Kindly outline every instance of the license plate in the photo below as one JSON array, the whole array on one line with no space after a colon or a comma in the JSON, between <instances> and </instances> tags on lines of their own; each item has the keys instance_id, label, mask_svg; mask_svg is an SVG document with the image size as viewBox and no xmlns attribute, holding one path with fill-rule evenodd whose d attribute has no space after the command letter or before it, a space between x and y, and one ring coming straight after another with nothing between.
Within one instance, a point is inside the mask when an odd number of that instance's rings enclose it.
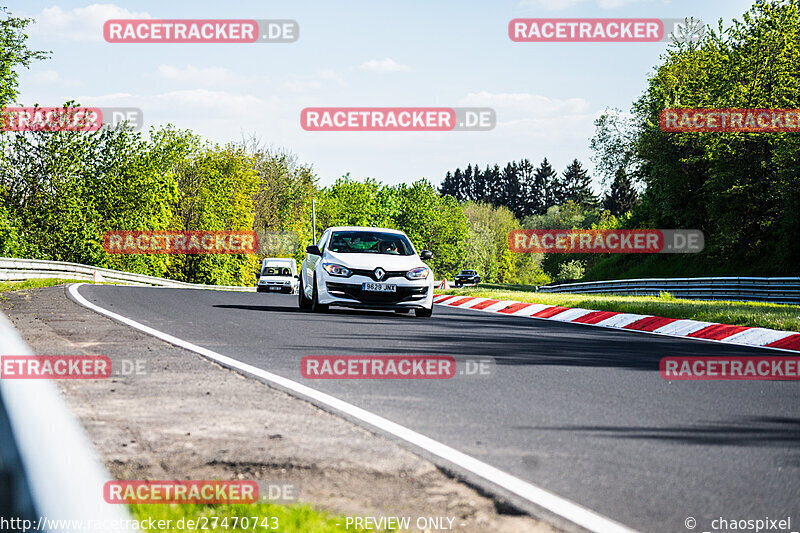
<instances>
[{"instance_id":1,"label":"license plate","mask_svg":"<svg viewBox=\"0 0 800 533\"><path fill-rule=\"evenodd\" d=\"M269 290L273 291L277 291L281 289L281 287L275 286L271 286L270 285Z\"/></svg>"},{"instance_id":2,"label":"license plate","mask_svg":"<svg viewBox=\"0 0 800 533\"><path fill-rule=\"evenodd\" d=\"M396 292L396 284L386 284L378 283L364 282L362 285L362 290L366 291L381 292Z\"/></svg>"}]
</instances>

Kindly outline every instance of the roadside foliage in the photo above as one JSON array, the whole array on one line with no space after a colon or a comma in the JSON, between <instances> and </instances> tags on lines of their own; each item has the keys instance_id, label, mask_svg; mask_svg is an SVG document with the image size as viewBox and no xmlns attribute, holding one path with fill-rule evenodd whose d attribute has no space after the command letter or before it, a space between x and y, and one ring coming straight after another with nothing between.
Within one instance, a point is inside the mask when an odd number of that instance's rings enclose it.
<instances>
[{"instance_id":1,"label":"roadside foliage","mask_svg":"<svg viewBox=\"0 0 800 533\"><path fill-rule=\"evenodd\" d=\"M538 284L561 281L653 276L742 275L792 275L800 262L800 137L791 133L664 133L659 126L659 112L665 108L800 108L800 0L758 3L730 27L709 30L699 42L673 42L648 80L648 87L628 113L610 109L596 121L596 133L591 143L596 171L602 176L605 192L598 198L591 189L591 177L577 158L560 172L545 157L537 166L527 158L482 168L474 163L447 173L438 189L425 178L392 187L372 178L357 180L347 175L322 188L311 164L299 162L292 152L263 147L256 139L221 146L169 125L141 133L119 126L92 132L0 131L0 255L75 262L198 283L236 285L253 285L262 255L108 255L101 246L104 232L124 230L254 230L260 234L292 236L282 254L302 261L305 248L329 225L356 225L395 228L405 231L419 250L428 249L435 253L430 263L437 279L452 278L462 268L474 269L489 283ZM707 249L690 257L678 255L616 256L569 254L514 254L508 249L508 232L519 228L580 229L691 228L705 232ZM10 105L17 96L17 70L49 55L25 47L27 19L8 17L0 34L4 56L0 73L0 104ZM311 225L313 200L316 204L317 233Z\"/></svg>"}]
</instances>

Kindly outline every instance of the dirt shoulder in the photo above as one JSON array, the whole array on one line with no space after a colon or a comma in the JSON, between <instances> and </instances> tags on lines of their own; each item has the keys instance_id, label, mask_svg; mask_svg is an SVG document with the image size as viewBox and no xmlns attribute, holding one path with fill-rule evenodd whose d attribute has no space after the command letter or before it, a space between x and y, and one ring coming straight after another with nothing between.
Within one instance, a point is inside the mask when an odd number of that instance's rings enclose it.
<instances>
[{"instance_id":1,"label":"dirt shoulder","mask_svg":"<svg viewBox=\"0 0 800 533\"><path fill-rule=\"evenodd\" d=\"M455 531L508 533L549 532L555 529L530 517L501 514L491 500L442 473L434 464L413 454L396 443L258 381L229 370L195 354L151 337L85 309L67 298L64 286L2 293L0 306L37 355L107 355L116 369L125 361L146 360L146 375L115 376L106 380L64 380L57 382L71 408L84 425L98 453L112 474L118 479L246 479L297 484L300 501L321 509L345 515L373 516L454 517Z\"/></svg>"}]
</instances>

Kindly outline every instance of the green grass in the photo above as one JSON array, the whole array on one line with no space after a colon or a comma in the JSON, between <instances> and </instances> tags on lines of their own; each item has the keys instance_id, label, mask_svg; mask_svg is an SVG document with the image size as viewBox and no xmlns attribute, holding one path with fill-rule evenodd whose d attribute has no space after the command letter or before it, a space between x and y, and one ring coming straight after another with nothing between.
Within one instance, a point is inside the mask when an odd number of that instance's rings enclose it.
<instances>
[{"instance_id":1,"label":"green grass","mask_svg":"<svg viewBox=\"0 0 800 533\"><path fill-rule=\"evenodd\" d=\"M90 280L82 280L47 278L41 279L33 279L18 281L10 281L0 282L0 293L9 291L30 289L47 287L77 282L94 283Z\"/></svg>"},{"instance_id":2,"label":"green grass","mask_svg":"<svg viewBox=\"0 0 800 533\"><path fill-rule=\"evenodd\" d=\"M721 301L713 301L677 299L668 293L664 293L659 297L576 294L557 294L522 291L516 289L506 290L486 288L482 285L475 288L466 288L437 291L446 294L451 294L563 306L568 307L577 307L595 310L654 315L670 318L695 320L790 331L800 331L800 306L757 302Z\"/></svg>"},{"instance_id":3,"label":"green grass","mask_svg":"<svg viewBox=\"0 0 800 533\"><path fill-rule=\"evenodd\" d=\"M129 506L133 517L140 521L151 519L156 520L170 520L168 528L147 530L143 527L142 531L179 532L195 530L186 526L178 528L178 520L195 520L196 530L225 532L266 531L276 531L282 533L332 533L346 531L368 531L354 526L345 527L345 520L343 516L337 516L318 511L305 504L281 505L269 503L256 503L254 504L223 504L205 505L183 504L133 504ZM249 517L249 524L242 524L242 517ZM385 530L370 529L369 531L396 531L392 529ZM255 522L252 517L257 517L258 523L254 528ZM234 517L240 517L234 527ZM273 517L277 519L277 529L273 527L276 522ZM222 523L227 516L227 524ZM270 530L263 526L272 526Z\"/></svg>"},{"instance_id":4,"label":"green grass","mask_svg":"<svg viewBox=\"0 0 800 533\"><path fill-rule=\"evenodd\" d=\"M478 284L478 288L493 289L502 290L521 291L525 291L534 292L537 286L533 285L513 284L483 283Z\"/></svg>"},{"instance_id":5,"label":"green grass","mask_svg":"<svg viewBox=\"0 0 800 533\"><path fill-rule=\"evenodd\" d=\"M599 281L615 279L730 276L753 276L757 277L784 276L795 276L796 265L779 265L772 258L736 259L721 262L704 251L696 254L613 254L602 258L590 267L581 281Z\"/></svg>"}]
</instances>

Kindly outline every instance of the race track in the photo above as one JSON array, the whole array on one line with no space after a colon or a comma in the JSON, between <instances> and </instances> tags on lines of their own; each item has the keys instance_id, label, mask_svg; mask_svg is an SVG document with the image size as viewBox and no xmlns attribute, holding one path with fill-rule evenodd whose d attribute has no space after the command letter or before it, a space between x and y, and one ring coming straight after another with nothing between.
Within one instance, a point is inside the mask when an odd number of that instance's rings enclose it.
<instances>
[{"instance_id":1,"label":"race track","mask_svg":"<svg viewBox=\"0 0 800 533\"><path fill-rule=\"evenodd\" d=\"M197 290L83 285L78 292L98 306L165 333L314 388L382 416L621 523L640 531L687 531L684 521L688 516L698 520L697 531L709 530L712 518L784 518L796 511L800 487L800 389L797 381L665 381L658 374L658 361L666 356L777 355L754 348L674 338L435 306L433 318L422 319L390 313L337 310L321 315L297 310L296 296ZM307 380L300 375L300 358L309 355L360 355L364 354L490 356L497 360L497 375L482 378L457 376L449 380Z\"/></svg>"}]
</instances>

